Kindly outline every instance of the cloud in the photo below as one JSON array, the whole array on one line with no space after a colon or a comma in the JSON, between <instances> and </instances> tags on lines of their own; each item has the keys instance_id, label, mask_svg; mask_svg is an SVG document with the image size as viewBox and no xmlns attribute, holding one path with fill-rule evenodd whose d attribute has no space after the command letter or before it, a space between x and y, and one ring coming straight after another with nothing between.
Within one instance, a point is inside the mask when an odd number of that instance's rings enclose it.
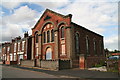
<instances>
[{"instance_id":1,"label":"cloud","mask_svg":"<svg viewBox=\"0 0 120 80\"><path fill-rule=\"evenodd\" d=\"M13 14L11 15L6 16L2 17L2 20L0 20L1 24L0 25L2 25L2 41L10 41L11 37L23 36L23 32L28 31L30 31L33 26L35 25L36 21L36 15L38 18L38 13L35 11L31 9L27 6L21 6L20 8L13 10Z\"/></svg>"},{"instance_id":2,"label":"cloud","mask_svg":"<svg viewBox=\"0 0 120 80\"><path fill-rule=\"evenodd\" d=\"M106 37L104 42L105 44L105 48L108 48L111 52L111 50L118 49L118 36L117 35L113 35L109 37Z\"/></svg>"},{"instance_id":3,"label":"cloud","mask_svg":"<svg viewBox=\"0 0 120 80\"><path fill-rule=\"evenodd\" d=\"M32 18L35 18L37 12L31 9L27 6L23 6L19 8L14 10L12 15L5 16L3 19L4 19L11 23L25 23L30 21L34 19Z\"/></svg>"},{"instance_id":4,"label":"cloud","mask_svg":"<svg viewBox=\"0 0 120 80\"><path fill-rule=\"evenodd\" d=\"M107 0L102 0L98 2L95 0L76 0L72 2L71 2L68 0L50 0L49 2L44 0L45 1L40 1L34 0L36 1L30 0L28 0L29 4L35 4L41 6L45 9L47 8L51 9L56 12L60 13L64 15L71 14L73 15L72 20L74 22L97 33L102 34L105 38L105 47L107 47L110 49L116 49L117 47L117 39L118 41L115 31L117 30L112 30L113 26L116 26L117 28L118 20L118 3L111 3ZM13 14L12 15L4 16L1 22L3 23L1 25L3 25L2 28L4 32L6 28L7 29L3 40L8 40L10 38L9 35L15 36L20 35L22 35L23 30L27 30L31 35L31 29L36 23L41 15L42 15L43 11L42 11L38 13L37 11L33 10L27 6L19 6L21 7L16 9L14 8L20 5L20 2L25 2L22 0L20 1L16 0L15 2L17 3L10 2L14 4L12 4L6 3L2 5L7 8L12 9ZM115 36L108 37L103 35L107 35L103 33L107 32L109 33L112 31L114 35ZM13 32L15 32L18 28L18 34L14 34ZM8 27L10 26L17 26L17 28L15 29L12 27ZM115 0L116 2L119 0ZM112 0L109 1L113 2ZM11 6L11 7L8 6L12 5ZM11 30L8 30L9 29ZM112 38L113 37L115 38Z\"/></svg>"},{"instance_id":5,"label":"cloud","mask_svg":"<svg viewBox=\"0 0 120 80\"><path fill-rule=\"evenodd\" d=\"M78 2L79 3L74 2L76 3L70 4L66 7L62 9L58 10L60 11L64 14L69 13L73 14L73 19L72 17L73 22L74 22L83 26L91 30L101 34L105 31L105 28L99 26L103 26L116 25L117 23L117 9L116 4L118 3L105 3L89 2L80 2L82 3Z\"/></svg>"},{"instance_id":6,"label":"cloud","mask_svg":"<svg viewBox=\"0 0 120 80\"><path fill-rule=\"evenodd\" d=\"M31 2L31 3L39 5L45 8L54 9L64 6L69 4L71 2L68 0L48 0L50 1L45 1L35 2Z\"/></svg>"},{"instance_id":7,"label":"cloud","mask_svg":"<svg viewBox=\"0 0 120 80\"><path fill-rule=\"evenodd\" d=\"M1 5L4 7L8 9L13 9L20 5L20 2L5 2L3 0L0 4Z\"/></svg>"},{"instance_id":8,"label":"cloud","mask_svg":"<svg viewBox=\"0 0 120 80\"><path fill-rule=\"evenodd\" d=\"M10 41L11 39L11 37L15 37L21 34L22 32L20 27L16 24L8 24L10 23L6 24L6 28L2 28L2 41Z\"/></svg>"}]
</instances>

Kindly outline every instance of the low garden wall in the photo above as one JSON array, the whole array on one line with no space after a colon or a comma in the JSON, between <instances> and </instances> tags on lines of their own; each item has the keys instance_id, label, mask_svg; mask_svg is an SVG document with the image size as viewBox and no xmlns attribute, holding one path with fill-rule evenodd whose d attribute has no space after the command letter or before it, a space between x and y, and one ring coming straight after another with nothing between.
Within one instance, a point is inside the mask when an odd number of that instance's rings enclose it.
<instances>
[{"instance_id":1,"label":"low garden wall","mask_svg":"<svg viewBox=\"0 0 120 80\"><path fill-rule=\"evenodd\" d=\"M51 69L58 70L59 68L59 61L57 60L41 60L40 63L40 67L43 68Z\"/></svg>"},{"instance_id":2,"label":"low garden wall","mask_svg":"<svg viewBox=\"0 0 120 80\"><path fill-rule=\"evenodd\" d=\"M34 66L47 69L54 70L67 69L71 68L70 67L70 60L42 60L36 59L38 60L22 60L21 62L21 66L25 66L34 67L36 67ZM36 61L36 65L35 63Z\"/></svg>"},{"instance_id":3,"label":"low garden wall","mask_svg":"<svg viewBox=\"0 0 120 80\"><path fill-rule=\"evenodd\" d=\"M70 60L41 60L40 63L40 67L43 68L52 69L56 70L65 69L69 69L70 67Z\"/></svg>"},{"instance_id":4,"label":"low garden wall","mask_svg":"<svg viewBox=\"0 0 120 80\"><path fill-rule=\"evenodd\" d=\"M34 67L34 61L32 60L22 60L20 64L22 65L20 66L27 66Z\"/></svg>"}]
</instances>

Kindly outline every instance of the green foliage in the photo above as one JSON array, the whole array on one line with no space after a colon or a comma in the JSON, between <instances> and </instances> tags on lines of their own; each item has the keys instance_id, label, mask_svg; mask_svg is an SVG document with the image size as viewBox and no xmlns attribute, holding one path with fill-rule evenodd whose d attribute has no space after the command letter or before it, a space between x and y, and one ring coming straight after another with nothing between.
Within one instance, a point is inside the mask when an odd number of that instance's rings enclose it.
<instances>
[{"instance_id":1,"label":"green foliage","mask_svg":"<svg viewBox=\"0 0 120 80\"><path fill-rule=\"evenodd\" d=\"M110 51L110 53L120 53L120 50L113 50L115 51Z\"/></svg>"},{"instance_id":2,"label":"green foliage","mask_svg":"<svg viewBox=\"0 0 120 80\"><path fill-rule=\"evenodd\" d=\"M102 59L99 63L94 65L93 67L100 67L105 66L105 63Z\"/></svg>"},{"instance_id":3,"label":"green foliage","mask_svg":"<svg viewBox=\"0 0 120 80\"><path fill-rule=\"evenodd\" d=\"M116 63L113 63L111 67L108 67L108 71L111 72L119 72L118 67L118 62L114 62Z\"/></svg>"}]
</instances>

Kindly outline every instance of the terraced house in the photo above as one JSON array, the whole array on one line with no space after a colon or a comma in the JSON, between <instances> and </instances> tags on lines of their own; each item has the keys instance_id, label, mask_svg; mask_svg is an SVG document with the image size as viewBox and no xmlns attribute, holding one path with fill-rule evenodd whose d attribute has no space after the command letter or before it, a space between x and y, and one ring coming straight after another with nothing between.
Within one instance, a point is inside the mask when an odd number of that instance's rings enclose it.
<instances>
[{"instance_id":1,"label":"terraced house","mask_svg":"<svg viewBox=\"0 0 120 80\"><path fill-rule=\"evenodd\" d=\"M26 47L30 46L31 49L27 56L31 56L29 57L31 58L24 60L21 61L21 65L32 66L34 66L44 68L55 69L57 70L69 68L79 68L83 69L94 66L95 64L99 64L100 62L105 60L103 36L102 36L79 25L73 22L72 21L72 16L71 14L65 15L60 14L48 9L47 8L36 24L32 30L32 37L31 35L32 41L32 45L27 45ZM23 53L18 53L21 54Z\"/></svg>"},{"instance_id":2,"label":"terraced house","mask_svg":"<svg viewBox=\"0 0 120 80\"><path fill-rule=\"evenodd\" d=\"M24 34L24 38L22 38L22 40L20 36L15 38L10 41L12 42L2 43L1 47L2 45L2 56L3 64L14 65L12 64L16 65L14 64L19 65L21 61L22 60L31 60L31 48L32 42L31 44L32 40L31 42L32 39L31 36L28 36L28 33L26 33Z\"/></svg>"}]
</instances>

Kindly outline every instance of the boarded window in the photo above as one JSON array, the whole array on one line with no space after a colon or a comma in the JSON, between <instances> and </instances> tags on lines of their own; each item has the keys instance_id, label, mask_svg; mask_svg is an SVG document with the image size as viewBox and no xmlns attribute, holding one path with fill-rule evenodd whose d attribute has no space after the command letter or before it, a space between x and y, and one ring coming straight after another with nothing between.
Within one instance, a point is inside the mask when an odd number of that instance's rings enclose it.
<instances>
[{"instance_id":1,"label":"boarded window","mask_svg":"<svg viewBox=\"0 0 120 80\"><path fill-rule=\"evenodd\" d=\"M65 55L65 44L63 44L62 46L61 44L62 54L63 55Z\"/></svg>"},{"instance_id":2,"label":"boarded window","mask_svg":"<svg viewBox=\"0 0 120 80\"><path fill-rule=\"evenodd\" d=\"M36 48L36 56L38 56L38 48Z\"/></svg>"},{"instance_id":3,"label":"boarded window","mask_svg":"<svg viewBox=\"0 0 120 80\"><path fill-rule=\"evenodd\" d=\"M52 49L51 48L47 48L46 53L46 60L51 60L52 58Z\"/></svg>"}]
</instances>

